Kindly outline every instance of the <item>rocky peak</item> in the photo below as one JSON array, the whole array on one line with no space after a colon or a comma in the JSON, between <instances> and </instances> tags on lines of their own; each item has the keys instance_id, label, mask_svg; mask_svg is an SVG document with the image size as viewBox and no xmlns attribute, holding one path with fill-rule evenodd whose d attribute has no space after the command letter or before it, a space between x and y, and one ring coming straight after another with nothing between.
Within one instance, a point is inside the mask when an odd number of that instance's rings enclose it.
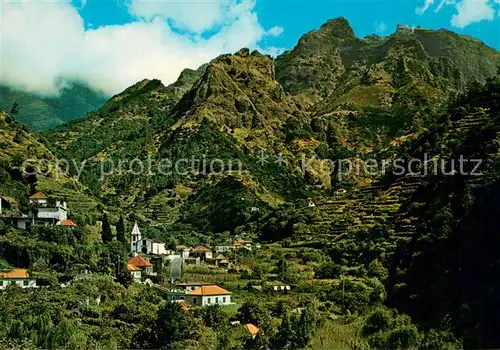
<instances>
[{"instance_id":1,"label":"rocky peak","mask_svg":"<svg viewBox=\"0 0 500 350\"><path fill-rule=\"evenodd\" d=\"M183 97L178 107L178 113L181 117L180 124L187 118L192 119L202 119L206 117L219 124L231 128L245 127L250 128L267 128L270 124L277 125L282 122L294 112L296 108L275 78L275 71L273 59L269 56L253 54L247 49L242 49L234 54L228 54L222 55L210 62L203 77L196 83L191 91Z\"/></svg>"},{"instance_id":2,"label":"rocky peak","mask_svg":"<svg viewBox=\"0 0 500 350\"><path fill-rule=\"evenodd\" d=\"M320 27L319 31L322 32L328 33L328 35L345 39L357 39L353 29L345 18L341 17L329 20Z\"/></svg>"}]
</instances>

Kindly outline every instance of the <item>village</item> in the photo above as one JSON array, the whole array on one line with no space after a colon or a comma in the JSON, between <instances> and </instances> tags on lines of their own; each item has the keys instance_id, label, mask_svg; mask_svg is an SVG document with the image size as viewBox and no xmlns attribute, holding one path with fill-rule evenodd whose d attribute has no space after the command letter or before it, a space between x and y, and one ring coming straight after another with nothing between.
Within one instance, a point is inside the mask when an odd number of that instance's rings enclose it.
<instances>
[{"instance_id":1,"label":"village","mask_svg":"<svg viewBox=\"0 0 500 350\"><path fill-rule=\"evenodd\" d=\"M196 280L186 280L182 272L184 268L218 269L220 271L236 270L237 261L236 257L240 254L261 248L260 244L254 244L252 238L235 236L224 244L211 246L203 245L194 246L178 245L174 247L169 247L163 242L144 236L136 220L130 233L130 257L126 264L128 272L133 283L149 286L162 294L167 302L176 303L185 311L217 305L223 307L230 307L236 305L232 296L232 292L222 287L217 282L204 282ZM25 213L20 210L17 202L14 198L0 195L0 218L13 227L27 231L37 227L60 226L72 230L79 227L74 221L68 218L68 206L65 200L52 198L41 192L37 192L28 198L28 209ZM15 268L0 271L0 290L5 290L10 285L15 285L21 288L42 288L26 268ZM266 281L265 283L250 286L253 291L288 292L293 287L288 284L277 281ZM259 332L259 328L250 323L243 325L253 338ZM92 272L86 271L74 280L89 278ZM61 284L62 289L68 287L71 282ZM232 320L231 325L239 325L239 320Z\"/></svg>"}]
</instances>

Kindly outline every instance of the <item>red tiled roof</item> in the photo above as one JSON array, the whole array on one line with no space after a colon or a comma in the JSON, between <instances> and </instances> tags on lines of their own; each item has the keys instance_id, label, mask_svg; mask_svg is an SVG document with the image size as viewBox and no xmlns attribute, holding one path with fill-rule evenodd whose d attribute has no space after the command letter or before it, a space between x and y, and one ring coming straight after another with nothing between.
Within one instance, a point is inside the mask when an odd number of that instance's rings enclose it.
<instances>
[{"instance_id":1,"label":"red tiled roof","mask_svg":"<svg viewBox=\"0 0 500 350\"><path fill-rule=\"evenodd\" d=\"M135 257L134 257L128 261L128 264L134 265L138 267L152 267L153 265L148 261L142 257L141 256L137 256Z\"/></svg>"},{"instance_id":2,"label":"red tiled roof","mask_svg":"<svg viewBox=\"0 0 500 350\"><path fill-rule=\"evenodd\" d=\"M29 278L29 275L27 270L25 269L13 269L13 270L6 272L0 272L0 278L9 279L18 279Z\"/></svg>"},{"instance_id":3,"label":"red tiled roof","mask_svg":"<svg viewBox=\"0 0 500 350\"><path fill-rule=\"evenodd\" d=\"M0 196L0 198L1 198L8 202L9 203L17 203L15 199L11 197L5 196Z\"/></svg>"},{"instance_id":4,"label":"red tiled roof","mask_svg":"<svg viewBox=\"0 0 500 350\"><path fill-rule=\"evenodd\" d=\"M77 224L71 220L67 219L69 220L62 220L59 222L59 226L60 225L68 227L77 227Z\"/></svg>"},{"instance_id":5,"label":"red tiled roof","mask_svg":"<svg viewBox=\"0 0 500 350\"><path fill-rule=\"evenodd\" d=\"M141 269L135 265L131 264L127 264L128 271L141 271Z\"/></svg>"},{"instance_id":6,"label":"red tiled roof","mask_svg":"<svg viewBox=\"0 0 500 350\"><path fill-rule=\"evenodd\" d=\"M41 192L38 192L29 197L29 199L46 199L48 198L45 194Z\"/></svg>"},{"instance_id":7,"label":"red tiled roof","mask_svg":"<svg viewBox=\"0 0 500 350\"><path fill-rule=\"evenodd\" d=\"M228 291L216 285L210 285L208 286L202 286L193 291L187 293L188 295L199 296L223 295L228 295L232 294Z\"/></svg>"},{"instance_id":8,"label":"red tiled roof","mask_svg":"<svg viewBox=\"0 0 500 350\"><path fill-rule=\"evenodd\" d=\"M256 335L260 330L259 328L254 325L249 323L250 324L245 324L245 328L253 335Z\"/></svg>"}]
</instances>

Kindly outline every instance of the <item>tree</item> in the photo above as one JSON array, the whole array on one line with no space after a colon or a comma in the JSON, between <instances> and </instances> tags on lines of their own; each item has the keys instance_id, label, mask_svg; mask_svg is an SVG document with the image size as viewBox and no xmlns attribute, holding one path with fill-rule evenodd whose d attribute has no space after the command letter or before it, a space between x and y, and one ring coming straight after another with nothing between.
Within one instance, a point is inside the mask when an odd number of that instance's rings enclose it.
<instances>
[{"instance_id":1,"label":"tree","mask_svg":"<svg viewBox=\"0 0 500 350\"><path fill-rule=\"evenodd\" d=\"M107 214L105 213L102 220L102 230L101 234L102 240L104 243L108 243L112 241L113 237L111 227Z\"/></svg>"},{"instance_id":2,"label":"tree","mask_svg":"<svg viewBox=\"0 0 500 350\"><path fill-rule=\"evenodd\" d=\"M334 279L340 277L340 276L342 272L341 266L338 265L333 262L325 262L318 266L315 270L315 275L317 279Z\"/></svg>"},{"instance_id":3,"label":"tree","mask_svg":"<svg viewBox=\"0 0 500 350\"><path fill-rule=\"evenodd\" d=\"M118 223L116 225L116 232L117 240L123 243L127 243L125 235L125 226L123 216L120 216Z\"/></svg>"},{"instance_id":4,"label":"tree","mask_svg":"<svg viewBox=\"0 0 500 350\"><path fill-rule=\"evenodd\" d=\"M263 329L265 325L269 324L270 320L269 309L268 311L262 303L252 299L246 302L238 309L239 315L239 319L244 323L251 323Z\"/></svg>"},{"instance_id":5,"label":"tree","mask_svg":"<svg viewBox=\"0 0 500 350\"><path fill-rule=\"evenodd\" d=\"M307 347L307 346L313 337L316 331L320 325L321 318L318 312L313 306L309 306L303 310L300 317L296 318L293 326L294 330L294 341L292 345L292 348L302 349Z\"/></svg>"},{"instance_id":6,"label":"tree","mask_svg":"<svg viewBox=\"0 0 500 350\"><path fill-rule=\"evenodd\" d=\"M195 339L197 335L196 331L198 327L195 323L195 321L191 315L183 311L179 305L175 303L167 303L158 311L158 318L156 324L156 333L154 339L153 348L161 348L182 340Z\"/></svg>"},{"instance_id":7,"label":"tree","mask_svg":"<svg viewBox=\"0 0 500 350\"><path fill-rule=\"evenodd\" d=\"M277 270L278 278L282 280L284 279L288 271L288 265L286 260L282 258L278 261L277 266Z\"/></svg>"},{"instance_id":8,"label":"tree","mask_svg":"<svg viewBox=\"0 0 500 350\"><path fill-rule=\"evenodd\" d=\"M202 318L206 326L210 327L215 331L223 331L229 323L228 321L229 317L221 308L218 304L214 304L209 306L204 309L202 314Z\"/></svg>"},{"instance_id":9,"label":"tree","mask_svg":"<svg viewBox=\"0 0 500 350\"><path fill-rule=\"evenodd\" d=\"M283 314L281 324L278 332L275 337L272 341L272 347L278 349L285 349L289 348L295 337L294 331L292 327L292 323L290 318L287 314Z\"/></svg>"},{"instance_id":10,"label":"tree","mask_svg":"<svg viewBox=\"0 0 500 350\"><path fill-rule=\"evenodd\" d=\"M369 336L379 332L386 331L391 328L393 321L393 317L390 312L386 309L382 308L378 308L370 314L367 318L363 327L362 331L364 336Z\"/></svg>"},{"instance_id":11,"label":"tree","mask_svg":"<svg viewBox=\"0 0 500 350\"><path fill-rule=\"evenodd\" d=\"M19 104L16 102L15 101L11 108L10 113L10 114L14 116L17 115L18 115L19 111Z\"/></svg>"}]
</instances>

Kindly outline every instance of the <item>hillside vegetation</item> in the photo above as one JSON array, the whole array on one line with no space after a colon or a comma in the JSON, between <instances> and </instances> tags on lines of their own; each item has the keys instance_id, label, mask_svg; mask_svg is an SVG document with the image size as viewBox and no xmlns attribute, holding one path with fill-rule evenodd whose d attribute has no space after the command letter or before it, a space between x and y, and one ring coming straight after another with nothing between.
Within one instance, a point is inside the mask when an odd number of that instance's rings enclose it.
<instances>
[{"instance_id":1,"label":"hillside vegetation","mask_svg":"<svg viewBox=\"0 0 500 350\"><path fill-rule=\"evenodd\" d=\"M0 114L0 193L21 200L36 189L67 198L81 228L45 227L24 231L0 224L0 266L30 268L47 287L36 291L9 291L0 295L0 347L92 347L222 349L369 348L388 349L500 348L495 310L499 304L497 224L499 180L500 54L477 40L443 30L401 27L391 36L357 38L346 20L337 18L301 38L296 47L276 59L244 48L233 54L223 54L197 70L184 70L176 82L166 87L157 80L142 80L114 97L86 117L35 136L6 113ZM131 284L126 263L129 257L128 230L137 221L147 237L167 243L167 247L230 244L241 238L253 240L255 249L225 252L228 268L206 263L183 267L183 280L216 283L231 291L235 305L187 310L165 300L164 291L170 288L168 266L152 279L156 286ZM58 159L72 160L70 169L57 179L52 173L27 176L20 167L27 161L31 165L42 159L54 167ZM242 327L229 324L230 319L261 328L255 338ZM361 166L368 159L387 166L372 173ZM291 287L289 291L266 290L275 283ZM33 300L33 309L26 308L26 300ZM395 161L400 161L404 171L399 173Z\"/></svg>"}]
</instances>

